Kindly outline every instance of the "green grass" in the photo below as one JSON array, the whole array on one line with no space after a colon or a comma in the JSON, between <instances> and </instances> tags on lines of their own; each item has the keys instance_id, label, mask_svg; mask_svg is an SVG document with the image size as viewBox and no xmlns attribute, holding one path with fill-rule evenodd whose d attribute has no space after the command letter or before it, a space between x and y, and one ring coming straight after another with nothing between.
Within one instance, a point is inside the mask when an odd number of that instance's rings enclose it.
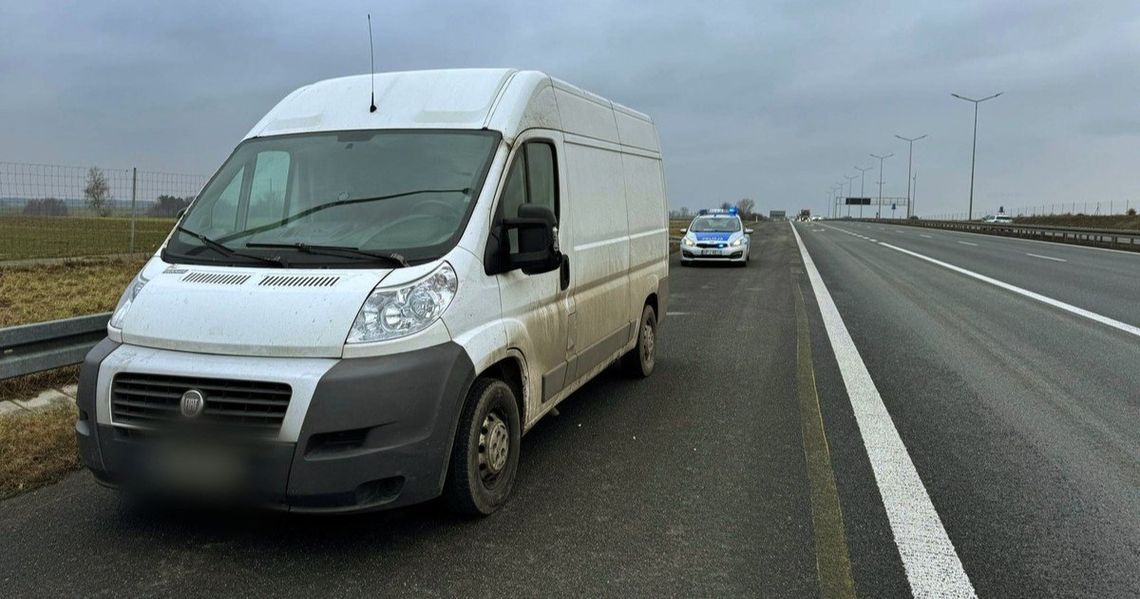
<instances>
[{"instance_id":1,"label":"green grass","mask_svg":"<svg viewBox=\"0 0 1140 599\"><path fill-rule=\"evenodd\" d=\"M130 219L118 217L37 217L0 215L0 261L41 258L79 257L126 253L130 251ZM173 219L138 218L136 222L135 252L152 252L156 250L174 225Z\"/></svg>"}]
</instances>

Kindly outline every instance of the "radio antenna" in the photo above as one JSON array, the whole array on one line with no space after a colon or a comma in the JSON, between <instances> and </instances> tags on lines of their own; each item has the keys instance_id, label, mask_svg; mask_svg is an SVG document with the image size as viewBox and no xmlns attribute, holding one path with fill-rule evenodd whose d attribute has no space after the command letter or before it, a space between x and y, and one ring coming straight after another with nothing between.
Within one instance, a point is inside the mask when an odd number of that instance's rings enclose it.
<instances>
[{"instance_id":1,"label":"radio antenna","mask_svg":"<svg viewBox=\"0 0 1140 599\"><path fill-rule=\"evenodd\" d=\"M374 80L375 76L373 40L370 13L367 16L369 33L370 53L370 64L371 86L371 95L370 112L375 112L377 108L375 101Z\"/></svg>"}]
</instances>

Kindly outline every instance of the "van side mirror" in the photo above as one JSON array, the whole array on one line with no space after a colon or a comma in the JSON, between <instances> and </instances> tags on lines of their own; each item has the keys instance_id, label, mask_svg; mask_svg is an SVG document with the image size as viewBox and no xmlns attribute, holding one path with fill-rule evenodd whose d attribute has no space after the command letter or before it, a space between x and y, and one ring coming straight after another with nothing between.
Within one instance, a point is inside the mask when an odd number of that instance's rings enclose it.
<instances>
[{"instance_id":1,"label":"van side mirror","mask_svg":"<svg viewBox=\"0 0 1140 599\"><path fill-rule=\"evenodd\" d=\"M750 235L753 234L753 229L747 228L744 231L746 235Z\"/></svg>"},{"instance_id":2,"label":"van side mirror","mask_svg":"<svg viewBox=\"0 0 1140 599\"><path fill-rule=\"evenodd\" d=\"M502 219L503 240L509 239L509 233L512 229L517 232L518 253L504 253L506 270L520 269L527 274L536 274L548 272L557 269L561 264L563 256L558 247L557 220L551 209L541 206L525 204L518 208L518 217Z\"/></svg>"},{"instance_id":3,"label":"van side mirror","mask_svg":"<svg viewBox=\"0 0 1140 599\"><path fill-rule=\"evenodd\" d=\"M683 235L687 233L689 229L685 228L681 228L683 229L680 229L680 233Z\"/></svg>"}]
</instances>

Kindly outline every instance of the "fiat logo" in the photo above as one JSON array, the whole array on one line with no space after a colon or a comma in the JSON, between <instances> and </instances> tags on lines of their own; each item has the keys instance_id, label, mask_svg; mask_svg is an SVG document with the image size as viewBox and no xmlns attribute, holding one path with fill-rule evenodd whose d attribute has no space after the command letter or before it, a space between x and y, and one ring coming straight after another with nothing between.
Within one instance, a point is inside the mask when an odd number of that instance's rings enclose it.
<instances>
[{"instance_id":1,"label":"fiat logo","mask_svg":"<svg viewBox=\"0 0 1140 599\"><path fill-rule=\"evenodd\" d=\"M205 395L200 391L192 389L182 394L180 401L180 411L183 417L190 418L196 418L201 414L205 406Z\"/></svg>"}]
</instances>

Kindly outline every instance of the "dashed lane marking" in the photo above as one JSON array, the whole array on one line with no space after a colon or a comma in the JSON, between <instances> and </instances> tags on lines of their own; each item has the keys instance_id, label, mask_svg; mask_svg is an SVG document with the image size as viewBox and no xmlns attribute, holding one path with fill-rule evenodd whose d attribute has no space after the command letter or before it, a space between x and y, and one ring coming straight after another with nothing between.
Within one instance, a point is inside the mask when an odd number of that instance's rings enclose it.
<instances>
[{"instance_id":1,"label":"dashed lane marking","mask_svg":"<svg viewBox=\"0 0 1140 599\"><path fill-rule=\"evenodd\" d=\"M1140 337L1140 327L1119 321L1079 307L1016 286L922 254L880 241L879 245L895 250L978 280L1068 312L1097 322L1135 336Z\"/></svg>"},{"instance_id":2,"label":"dashed lane marking","mask_svg":"<svg viewBox=\"0 0 1140 599\"><path fill-rule=\"evenodd\" d=\"M1067 262L1068 260L1060 258L1050 256L1042 255L1031 253L1026 253L1027 256L1053 261L1060 262Z\"/></svg>"}]
</instances>

